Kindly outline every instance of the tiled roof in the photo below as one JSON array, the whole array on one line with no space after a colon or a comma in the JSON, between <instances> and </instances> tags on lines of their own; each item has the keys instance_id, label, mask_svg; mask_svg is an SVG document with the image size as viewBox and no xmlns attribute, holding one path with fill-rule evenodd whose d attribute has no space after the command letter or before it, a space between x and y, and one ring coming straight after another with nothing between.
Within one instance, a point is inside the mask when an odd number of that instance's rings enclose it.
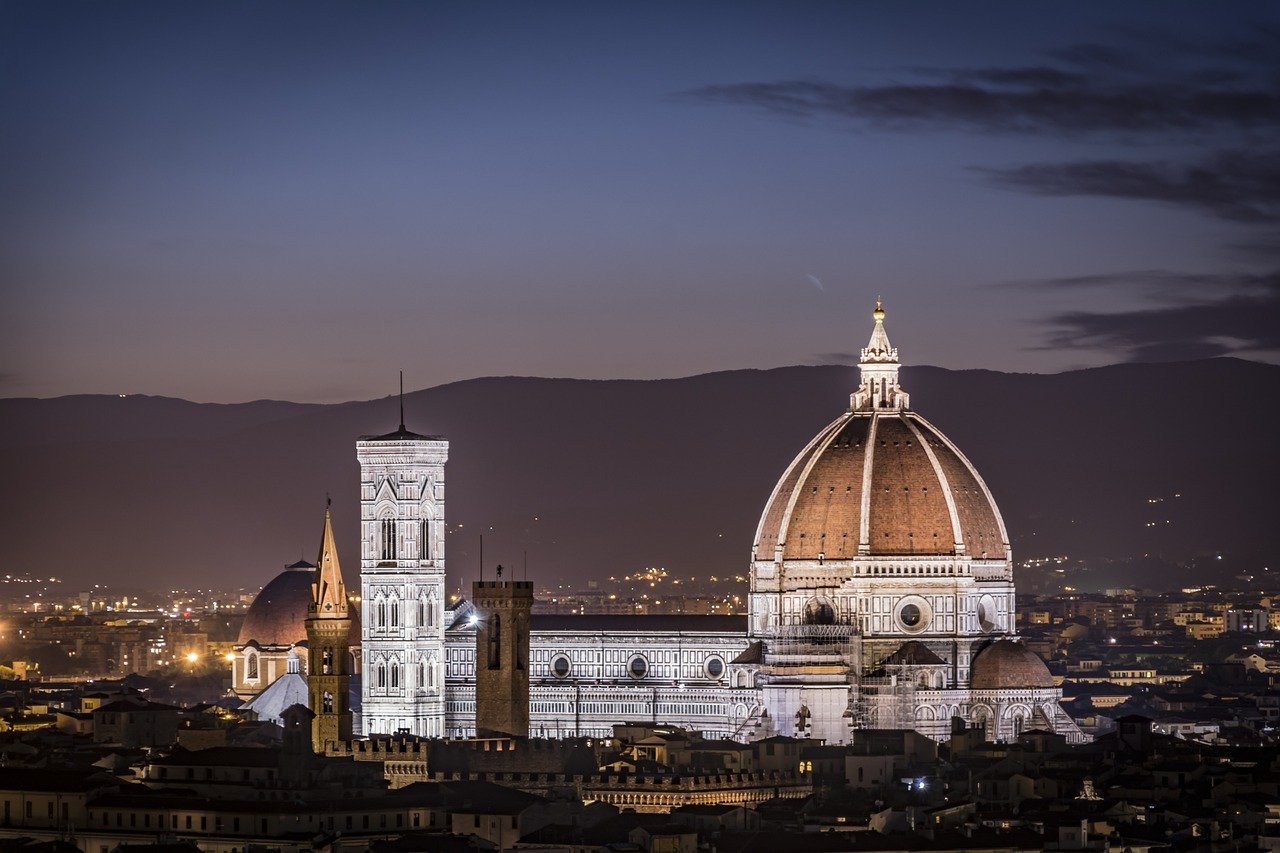
<instances>
[{"instance_id":1,"label":"tiled roof","mask_svg":"<svg viewBox=\"0 0 1280 853\"><path fill-rule=\"evenodd\" d=\"M1008 547L1002 521L977 471L935 427L911 411L845 413L821 432L784 472L762 516L754 552L756 560L774 560L776 548L781 547L783 559L854 559L864 543L869 556L951 556L959 549L973 558L1007 559Z\"/></svg>"}]
</instances>

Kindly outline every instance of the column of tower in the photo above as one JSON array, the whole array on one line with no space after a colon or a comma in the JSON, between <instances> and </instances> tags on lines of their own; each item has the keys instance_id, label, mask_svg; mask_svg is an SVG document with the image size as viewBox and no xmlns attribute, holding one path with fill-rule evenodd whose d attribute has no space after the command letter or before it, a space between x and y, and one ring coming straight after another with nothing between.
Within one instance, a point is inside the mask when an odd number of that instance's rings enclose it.
<instances>
[{"instance_id":1,"label":"column of tower","mask_svg":"<svg viewBox=\"0 0 1280 853\"><path fill-rule=\"evenodd\" d=\"M449 446L444 438L417 434L405 429L402 416L399 430L385 435L361 437L356 446L361 472L362 727L364 736L403 732L420 736L444 735L445 706L444 702L445 490L444 470Z\"/></svg>"}]
</instances>

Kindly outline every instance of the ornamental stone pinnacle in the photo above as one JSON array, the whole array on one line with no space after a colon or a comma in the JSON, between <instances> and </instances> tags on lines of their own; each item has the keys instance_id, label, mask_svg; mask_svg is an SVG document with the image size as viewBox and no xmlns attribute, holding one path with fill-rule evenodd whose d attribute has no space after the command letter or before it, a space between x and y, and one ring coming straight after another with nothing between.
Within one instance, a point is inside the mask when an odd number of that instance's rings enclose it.
<instances>
[{"instance_id":1,"label":"ornamental stone pinnacle","mask_svg":"<svg viewBox=\"0 0 1280 853\"><path fill-rule=\"evenodd\" d=\"M348 605L337 551L332 529L330 509L327 505L325 516L322 540L312 591L312 612L321 617L346 618Z\"/></svg>"}]
</instances>

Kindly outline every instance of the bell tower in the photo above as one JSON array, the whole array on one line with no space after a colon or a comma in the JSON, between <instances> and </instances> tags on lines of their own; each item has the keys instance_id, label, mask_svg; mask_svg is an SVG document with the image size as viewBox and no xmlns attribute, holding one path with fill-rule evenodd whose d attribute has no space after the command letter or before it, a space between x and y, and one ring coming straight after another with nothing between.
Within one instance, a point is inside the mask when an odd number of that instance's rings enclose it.
<instances>
[{"instance_id":1,"label":"bell tower","mask_svg":"<svg viewBox=\"0 0 1280 853\"><path fill-rule=\"evenodd\" d=\"M308 640L308 692L310 708L315 717L311 720L312 749L318 754L323 754L328 743L352 740L353 730L349 696L351 667L348 642L351 623L346 594L331 524L330 509L326 507L322 540L312 591L312 599L305 622Z\"/></svg>"},{"instance_id":2,"label":"bell tower","mask_svg":"<svg viewBox=\"0 0 1280 853\"><path fill-rule=\"evenodd\" d=\"M443 437L422 435L406 429L401 401L399 429L387 434L362 436L356 444L361 478L361 529L362 735L406 733L424 737L442 737L445 729L444 677L445 527L445 468L450 444Z\"/></svg>"}]
</instances>

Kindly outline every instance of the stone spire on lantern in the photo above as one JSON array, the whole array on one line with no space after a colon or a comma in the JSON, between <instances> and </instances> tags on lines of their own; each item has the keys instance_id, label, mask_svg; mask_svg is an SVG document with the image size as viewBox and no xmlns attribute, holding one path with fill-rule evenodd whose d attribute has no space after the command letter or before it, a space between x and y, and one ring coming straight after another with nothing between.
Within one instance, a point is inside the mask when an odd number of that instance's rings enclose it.
<instances>
[{"instance_id":1,"label":"stone spire on lantern","mask_svg":"<svg viewBox=\"0 0 1280 853\"><path fill-rule=\"evenodd\" d=\"M898 378L899 362L897 349L890 344L884 325L885 312L881 300L877 299L873 316L875 323L868 345L862 349L859 366L861 376L859 389L850 396L851 411L864 412L887 410L905 410L910 408L909 395L900 388Z\"/></svg>"}]
</instances>

